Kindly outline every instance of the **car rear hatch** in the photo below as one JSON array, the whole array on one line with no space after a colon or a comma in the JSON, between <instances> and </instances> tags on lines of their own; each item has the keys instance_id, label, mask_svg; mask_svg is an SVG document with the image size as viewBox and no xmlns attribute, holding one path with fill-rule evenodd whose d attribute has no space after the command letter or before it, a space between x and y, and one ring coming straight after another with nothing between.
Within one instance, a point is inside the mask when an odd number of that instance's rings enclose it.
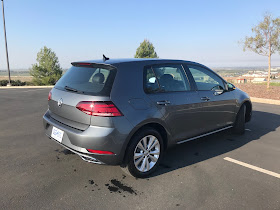
<instances>
[{"instance_id":1,"label":"car rear hatch","mask_svg":"<svg viewBox=\"0 0 280 210\"><path fill-rule=\"evenodd\" d=\"M116 71L114 67L110 65L87 63L72 63L73 66L70 68L56 84L55 86L51 91L49 97L49 108L50 116L55 120L61 123L66 125L80 130L84 130L91 124L91 120L92 114L86 111L87 106L92 107L91 102L105 102L110 101L110 94L113 82L115 77Z\"/></svg>"}]
</instances>

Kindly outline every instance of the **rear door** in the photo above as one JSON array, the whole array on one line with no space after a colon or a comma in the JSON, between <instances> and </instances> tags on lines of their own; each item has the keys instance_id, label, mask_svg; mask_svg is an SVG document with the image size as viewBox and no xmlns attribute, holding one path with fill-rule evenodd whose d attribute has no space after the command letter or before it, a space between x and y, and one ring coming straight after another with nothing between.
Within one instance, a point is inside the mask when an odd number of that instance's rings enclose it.
<instances>
[{"instance_id":1,"label":"rear door","mask_svg":"<svg viewBox=\"0 0 280 210\"><path fill-rule=\"evenodd\" d=\"M116 71L113 67L103 65L99 65L91 64L83 65L83 63L79 63L70 68L56 84L51 92L52 96L48 103L51 117L60 122L69 126L79 129L83 130L91 124L91 115L86 114L78 109L76 107L80 101L108 101L110 100L109 96Z\"/></svg>"},{"instance_id":2,"label":"rear door","mask_svg":"<svg viewBox=\"0 0 280 210\"><path fill-rule=\"evenodd\" d=\"M225 85L224 81L216 74L212 71L202 66L198 65L188 65L188 68L192 76L193 81L195 82L201 103L200 116L199 116L204 132L207 132L223 127L233 124L235 117L236 100L232 92L227 91Z\"/></svg>"},{"instance_id":3,"label":"rear door","mask_svg":"<svg viewBox=\"0 0 280 210\"><path fill-rule=\"evenodd\" d=\"M170 130L175 141L183 140L189 137L196 135L199 131L199 125L197 119L198 112L199 106L199 98L197 92L192 90L191 86L183 68L182 64L162 64L160 65L155 65L147 67L144 71L144 85L145 91L153 104L160 110L163 116L163 119L168 126Z\"/></svg>"}]
</instances>

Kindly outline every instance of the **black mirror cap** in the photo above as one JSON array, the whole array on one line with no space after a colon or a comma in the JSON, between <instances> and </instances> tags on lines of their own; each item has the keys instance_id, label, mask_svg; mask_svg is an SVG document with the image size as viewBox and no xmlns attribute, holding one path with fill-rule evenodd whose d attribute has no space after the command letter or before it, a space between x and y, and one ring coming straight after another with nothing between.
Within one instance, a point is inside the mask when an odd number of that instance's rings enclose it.
<instances>
[{"instance_id":1,"label":"black mirror cap","mask_svg":"<svg viewBox=\"0 0 280 210\"><path fill-rule=\"evenodd\" d=\"M227 83L227 85L228 91L232 91L236 89L236 87L231 83Z\"/></svg>"}]
</instances>

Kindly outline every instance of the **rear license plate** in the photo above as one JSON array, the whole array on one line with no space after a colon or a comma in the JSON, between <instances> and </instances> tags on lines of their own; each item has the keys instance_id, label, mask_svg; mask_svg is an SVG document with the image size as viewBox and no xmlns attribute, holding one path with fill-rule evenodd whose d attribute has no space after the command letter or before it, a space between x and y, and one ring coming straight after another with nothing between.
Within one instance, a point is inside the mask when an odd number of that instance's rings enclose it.
<instances>
[{"instance_id":1,"label":"rear license plate","mask_svg":"<svg viewBox=\"0 0 280 210\"><path fill-rule=\"evenodd\" d=\"M62 142L62 138L63 138L64 131L61 130L55 127L54 128L53 126L52 131L51 137L60 142Z\"/></svg>"}]
</instances>

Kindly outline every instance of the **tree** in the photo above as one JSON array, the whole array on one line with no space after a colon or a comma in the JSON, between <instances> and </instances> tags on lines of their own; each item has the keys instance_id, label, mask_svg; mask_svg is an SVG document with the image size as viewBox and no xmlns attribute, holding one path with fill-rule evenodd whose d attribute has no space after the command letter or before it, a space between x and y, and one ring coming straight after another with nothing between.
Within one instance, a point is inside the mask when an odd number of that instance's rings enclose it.
<instances>
[{"instance_id":1,"label":"tree","mask_svg":"<svg viewBox=\"0 0 280 210\"><path fill-rule=\"evenodd\" d=\"M62 76L62 69L60 66L58 59L56 55L51 49L45 46L38 52L37 57L37 59L36 59L38 63L32 65L32 68L30 69L30 73L33 77L33 80L32 80L35 85L54 85L58 79Z\"/></svg>"},{"instance_id":2,"label":"tree","mask_svg":"<svg viewBox=\"0 0 280 210\"><path fill-rule=\"evenodd\" d=\"M252 31L254 35L249 37L246 36L243 49L244 51L249 50L254 52L260 55L269 57L268 58L268 71L267 84L267 88L269 88L271 72L271 55L280 50L280 42L279 38L280 32L280 18L273 19L271 15L270 14L266 14L263 21L261 22L256 26L252 28Z\"/></svg>"},{"instance_id":3,"label":"tree","mask_svg":"<svg viewBox=\"0 0 280 210\"><path fill-rule=\"evenodd\" d=\"M136 52L135 56L133 57L138 58L158 58L157 53L156 54L155 49L153 45L149 40L145 39L140 45L137 49Z\"/></svg>"}]
</instances>

